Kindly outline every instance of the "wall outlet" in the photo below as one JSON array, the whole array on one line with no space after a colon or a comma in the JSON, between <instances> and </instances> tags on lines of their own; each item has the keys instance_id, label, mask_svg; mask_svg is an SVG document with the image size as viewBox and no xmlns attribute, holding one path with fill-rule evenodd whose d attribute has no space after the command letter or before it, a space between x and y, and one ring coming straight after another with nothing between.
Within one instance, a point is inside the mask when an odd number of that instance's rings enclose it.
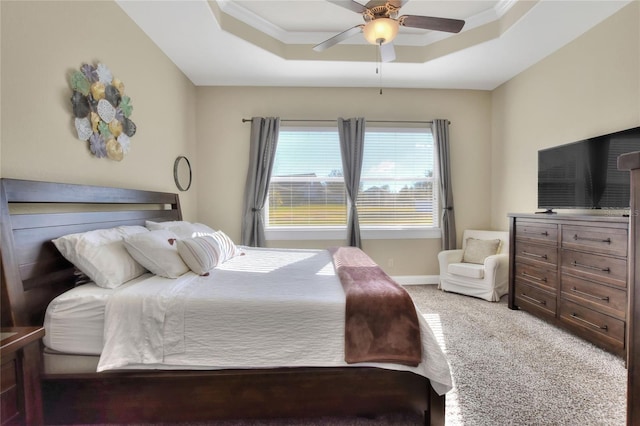
<instances>
[{"instance_id":1,"label":"wall outlet","mask_svg":"<svg viewBox=\"0 0 640 426\"><path fill-rule=\"evenodd\" d=\"M395 266L395 262L393 258L389 258L387 262L387 266L390 268L393 268Z\"/></svg>"}]
</instances>

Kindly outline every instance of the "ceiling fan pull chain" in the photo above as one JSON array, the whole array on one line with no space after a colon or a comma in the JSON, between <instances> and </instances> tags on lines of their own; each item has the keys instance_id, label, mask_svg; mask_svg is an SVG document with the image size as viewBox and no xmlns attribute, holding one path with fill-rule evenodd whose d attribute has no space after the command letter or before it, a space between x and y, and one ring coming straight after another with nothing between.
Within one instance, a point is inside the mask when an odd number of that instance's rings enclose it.
<instances>
[{"instance_id":1,"label":"ceiling fan pull chain","mask_svg":"<svg viewBox=\"0 0 640 426\"><path fill-rule=\"evenodd\" d=\"M379 81L380 91L381 96L382 94L382 41L380 41L380 45L378 47L378 62L380 65L380 73L378 76L380 83Z\"/></svg>"},{"instance_id":2,"label":"ceiling fan pull chain","mask_svg":"<svg viewBox=\"0 0 640 426\"><path fill-rule=\"evenodd\" d=\"M382 45L382 41L380 41L379 44L377 51L379 53L377 53L379 72L377 67L376 71L379 76L379 94L382 95L382 62L381 53Z\"/></svg>"},{"instance_id":3,"label":"ceiling fan pull chain","mask_svg":"<svg viewBox=\"0 0 640 426\"><path fill-rule=\"evenodd\" d=\"M379 72L381 61L381 57L379 47L377 47L376 50L376 74L379 74Z\"/></svg>"}]
</instances>

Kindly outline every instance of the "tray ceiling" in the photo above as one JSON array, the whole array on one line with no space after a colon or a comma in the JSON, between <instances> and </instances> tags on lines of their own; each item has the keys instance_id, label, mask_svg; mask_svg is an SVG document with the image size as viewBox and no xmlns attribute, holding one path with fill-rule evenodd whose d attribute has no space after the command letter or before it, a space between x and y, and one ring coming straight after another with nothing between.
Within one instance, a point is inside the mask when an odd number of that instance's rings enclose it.
<instances>
[{"instance_id":1,"label":"tray ceiling","mask_svg":"<svg viewBox=\"0 0 640 426\"><path fill-rule=\"evenodd\" d=\"M446 17L466 20L466 25L458 35L403 27L394 42L397 60L378 66L378 47L367 43L360 34L322 52L314 52L311 47L334 35L364 22L359 14L323 0L116 0L121 8L182 71L195 85L351 87L446 88L491 90L565 45L616 12L632 0L541 0L537 1L509 0L409 0L401 9L400 14Z\"/></svg>"}]
</instances>

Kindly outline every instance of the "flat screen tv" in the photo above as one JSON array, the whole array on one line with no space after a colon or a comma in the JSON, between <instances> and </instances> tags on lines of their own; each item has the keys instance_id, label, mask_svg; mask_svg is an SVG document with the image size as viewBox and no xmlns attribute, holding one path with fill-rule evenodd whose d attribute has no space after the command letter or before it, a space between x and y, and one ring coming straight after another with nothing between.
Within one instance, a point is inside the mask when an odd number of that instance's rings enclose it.
<instances>
[{"instance_id":1,"label":"flat screen tv","mask_svg":"<svg viewBox=\"0 0 640 426\"><path fill-rule=\"evenodd\" d=\"M538 151L538 207L549 212L555 209L629 209L630 191L630 176L628 171L617 170L617 158L622 154L640 150L640 127L629 129Z\"/></svg>"}]
</instances>

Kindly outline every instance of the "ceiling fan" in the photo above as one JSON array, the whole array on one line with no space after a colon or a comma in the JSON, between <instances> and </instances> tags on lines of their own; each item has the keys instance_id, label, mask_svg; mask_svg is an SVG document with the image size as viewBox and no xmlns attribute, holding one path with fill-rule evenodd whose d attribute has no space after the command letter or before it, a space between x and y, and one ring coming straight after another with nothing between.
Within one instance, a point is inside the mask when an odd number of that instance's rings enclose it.
<instances>
[{"instance_id":1,"label":"ceiling fan","mask_svg":"<svg viewBox=\"0 0 640 426\"><path fill-rule=\"evenodd\" d=\"M400 26L456 33L460 32L465 24L464 20L425 16L409 15L398 16L399 9L409 0L372 0L363 5L353 0L326 0L332 3L363 15L365 23L358 25L344 31L315 46L314 50L320 52L341 42L359 33L363 33L367 41L380 47L380 54L382 62L389 62L395 60L395 51L392 41L396 36Z\"/></svg>"}]
</instances>

